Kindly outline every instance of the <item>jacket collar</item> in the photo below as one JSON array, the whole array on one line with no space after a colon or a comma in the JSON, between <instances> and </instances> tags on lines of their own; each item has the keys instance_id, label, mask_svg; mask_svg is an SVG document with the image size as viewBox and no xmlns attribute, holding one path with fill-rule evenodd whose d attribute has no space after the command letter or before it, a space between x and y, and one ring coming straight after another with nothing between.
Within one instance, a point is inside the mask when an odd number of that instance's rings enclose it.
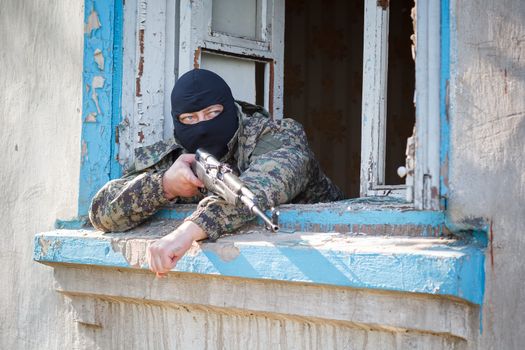
<instances>
[{"instance_id":1,"label":"jacket collar","mask_svg":"<svg viewBox=\"0 0 525 350\"><path fill-rule=\"evenodd\" d=\"M241 106L235 101L235 106L237 110L238 126L237 130L231 140L227 143L228 151L225 156L222 157L220 161L225 162L232 159L233 155L235 154L238 149L238 143L239 137L243 135L243 120L245 116L244 112L242 110Z\"/></svg>"}]
</instances>

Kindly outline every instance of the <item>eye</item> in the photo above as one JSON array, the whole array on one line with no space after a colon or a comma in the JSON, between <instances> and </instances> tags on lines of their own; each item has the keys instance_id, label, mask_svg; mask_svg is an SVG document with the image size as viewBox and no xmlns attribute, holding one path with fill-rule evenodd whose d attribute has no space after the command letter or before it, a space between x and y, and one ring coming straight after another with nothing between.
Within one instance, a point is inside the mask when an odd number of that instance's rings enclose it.
<instances>
[{"instance_id":1,"label":"eye","mask_svg":"<svg viewBox=\"0 0 525 350\"><path fill-rule=\"evenodd\" d=\"M210 107L208 111L206 113L206 119L209 120L214 118L219 115L223 110L223 109L222 105L215 105L211 107Z\"/></svg>"},{"instance_id":2,"label":"eye","mask_svg":"<svg viewBox=\"0 0 525 350\"><path fill-rule=\"evenodd\" d=\"M219 115L222 111L218 109L217 110L213 110L208 112L208 116L209 118L213 118Z\"/></svg>"},{"instance_id":3,"label":"eye","mask_svg":"<svg viewBox=\"0 0 525 350\"><path fill-rule=\"evenodd\" d=\"M184 124L192 124L196 122L197 121L195 117L191 114L188 114L184 115L180 115L179 117L179 121Z\"/></svg>"}]
</instances>

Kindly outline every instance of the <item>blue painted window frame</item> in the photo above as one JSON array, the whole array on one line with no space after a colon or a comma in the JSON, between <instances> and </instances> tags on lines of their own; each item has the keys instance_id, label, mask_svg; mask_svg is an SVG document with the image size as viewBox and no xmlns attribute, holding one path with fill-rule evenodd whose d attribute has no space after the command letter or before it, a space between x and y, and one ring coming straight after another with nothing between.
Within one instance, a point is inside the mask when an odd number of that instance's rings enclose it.
<instances>
[{"instance_id":1,"label":"blue painted window frame","mask_svg":"<svg viewBox=\"0 0 525 350\"><path fill-rule=\"evenodd\" d=\"M81 151L78 215L79 219L86 218L91 200L96 193L107 181L120 177L122 172L118 159L118 140L117 127L121 121L122 110L121 106L123 57L122 53L123 31L123 0L85 0L85 24L83 66L83 97ZM357 226L357 233L362 228L411 225L420 227L423 235L438 236L450 229L459 234L463 231L467 232L465 239L467 252L472 248L472 255L478 258L475 263L468 265L476 272L483 271L484 257L478 250L487 246L487 225L483 222L465 228L450 222L447 218L446 211L419 211L413 210L387 209L380 207L389 201L381 201L375 210L358 211L349 210L344 206L293 206L286 209L286 215L282 216L281 223L305 231L319 229L327 231L336 230L338 225ZM441 0L440 65L440 161L442 169L447 169L446 165L449 155L449 129L446 98L448 83L450 76L450 32L455 32L450 17L449 0ZM83 236L79 238L60 232L56 235L66 241L70 240L77 246L87 247L86 261L79 260L78 249L71 250L73 260L63 260L69 262L92 264L93 256L90 243L103 250L98 251L105 260L111 248L100 244L99 240ZM472 291L468 287L469 296L456 295L477 304L481 304L483 299L484 274L476 275L469 270L463 273L465 286L476 285ZM35 261L62 261L62 251L57 257L50 249L48 256L39 250L39 241L54 237L53 233L35 236ZM182 206L176 210L168 209L161 210L157 216L163 218L182 219L190 213L191 208ZM441 197L444 202L441 208L446 208L446 197L448 192L447 173L441 173L440 184ZM110 261L111 266L128 266L119 255L120 260ZM78 228L74 223L70 224L63 222L57 226L61 228ZM474 284L470 279L473 275L481 278ZM52 246L60 248L63 243ZM473 242L471 247L469 241Z\"/></svg>"},{"instance_id":2,"label":"blue painted window frame","mask_svg":"<svg viewBox=\"0 0 525 350\"><path fill-rule=\"evenodd\" d=\"M122 58L123 1L118 0L85 0L85 7L84 22L85 26L83 64L83 93L80 178L79 183L78 216L83 218L87 215L92 198L101 187L110 180L121 176L121 168L117 159L118 152L117 127L121 120ZM98 88L93 88L93 82L103 78L102 86ZM99 65L95 60L96 55L103 57L103 65Z\"/></svg>"}]
</instances>

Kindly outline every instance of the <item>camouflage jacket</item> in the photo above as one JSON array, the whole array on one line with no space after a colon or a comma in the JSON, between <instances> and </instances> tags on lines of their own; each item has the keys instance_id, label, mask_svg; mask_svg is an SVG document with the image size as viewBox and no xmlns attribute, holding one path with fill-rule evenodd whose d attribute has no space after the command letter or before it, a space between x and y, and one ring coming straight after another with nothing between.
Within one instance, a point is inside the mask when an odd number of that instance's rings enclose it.
<instances>
[{"instance_id":1,"label":"camouflage jacket","mask_svg":"<svg viewBox=\"0 0 525 350\"><path fill-rule=\"evenodd\" d=\"M343 199L343 194L322 171L318 162L309 148L304 130L300 124L292 119L272 120L266 111L260 107L238 101L239 128L228 145L229 152L220 160L227 163L240 174L239 177L256 196L258 204L263 210L285 203L311 203L332 201ZM176 140L166 142L162 141L153 145L135 150L135 163L129 173L122 178L108 182L93 198L89 214L90 219L94 227L103 231L124 231L139 224L170 202L164 195L162 185L162 176L179 155L186 152ZM211 240L217 239L221 234L231 232L255 218L246 208L230 205L215 195L193 199L199 202L197 208L186 220L191 220L202 228ZM177 198L173 201L188 202L186 198Z\"/></svg>"}]
</instances>

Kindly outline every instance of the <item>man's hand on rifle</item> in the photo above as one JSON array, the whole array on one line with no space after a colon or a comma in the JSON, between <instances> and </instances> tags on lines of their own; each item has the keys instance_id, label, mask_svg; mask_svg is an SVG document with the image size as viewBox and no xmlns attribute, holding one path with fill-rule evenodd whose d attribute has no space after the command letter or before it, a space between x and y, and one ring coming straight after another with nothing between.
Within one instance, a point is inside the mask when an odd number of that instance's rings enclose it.
<instances>
[{"instance_id":1,"label":"man's hand on rifle","mask_svg":"<svg viewBox=\"0 0 525 350\"><path fill-rule=\"evenodd\" d=\"M192 245L194 241L201 240L207 238L206 233L197 225L190 221L186 221L174 231L151 244L148 248L147 253L147 261L150 269L157 274L157 277L162 277L166 276L166 273L173 269L182 256L187 252Z\"/></svg>"},{"instance_id":2,"label":"man's hand on rifle","mask_svg":"<svg viewBox=\"0 0 525 350\"><path fill-rule=\"evenodd\" d=\"M170 200L176 197L191 197L197 195L199 188L204 187L204 185L194 174L190 167L195 158L195 154L182 154L163 175L162 184L165 197Z\"/></svg>"}]
</instances>

